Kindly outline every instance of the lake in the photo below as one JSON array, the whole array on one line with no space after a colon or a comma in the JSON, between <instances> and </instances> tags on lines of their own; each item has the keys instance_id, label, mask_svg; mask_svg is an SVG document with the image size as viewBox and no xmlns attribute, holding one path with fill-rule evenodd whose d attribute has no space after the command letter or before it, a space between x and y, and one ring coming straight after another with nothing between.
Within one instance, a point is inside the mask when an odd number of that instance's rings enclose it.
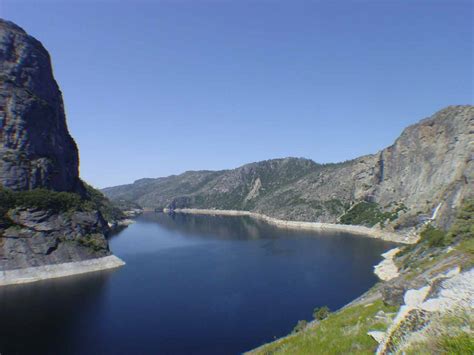
<instances>
[{"instance_id":1,"label":"lake","mask_svg":"<svg viewBox=\"0 0 474 355\"><path fill-rule=\"evenodd\" d=\"M310 320L314 307L327 305L334 311L368 290L377 281L372 268L381 260L380 254L393 247L393 243L341 233L322 233L282 229L245 217L147 213L137 218L136 223L110 238L110 248L128 264L118 269L28 284L0 288L0 351L1 355L24 354L237 354L289 333L300 319Z\"/></svg>"}]
</instances>

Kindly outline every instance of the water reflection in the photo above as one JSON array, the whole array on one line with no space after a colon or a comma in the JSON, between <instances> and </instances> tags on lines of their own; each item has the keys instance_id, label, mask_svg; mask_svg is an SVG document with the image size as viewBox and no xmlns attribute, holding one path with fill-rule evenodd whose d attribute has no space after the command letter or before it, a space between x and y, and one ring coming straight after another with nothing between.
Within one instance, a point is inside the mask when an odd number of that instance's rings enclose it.
<instances>
[{"instance_id":1,"label":"water reflection","mask_svg":"<svg viewBox=\"0 0 474 355\"><path fill-rule=\"evenodd\" d=\"M22 353L37 354L72 353L81 339L87 326L88 320L96 311L105 295L105 291L109 277L113 270L109 270L85 275L80 275L59 279L48 280L37 283L0 287L0 354L11 354Z\"/></svg>"},{"instance_id":2,"label":"water reflection","mask_svg":"<svg viewBox=\"0 0 474 355\"><path fill-rule=\"evenodd\" d=\"M288 333L299 319L310 319L313 307L327 305L332 309L337 309L361 294L377 281L371 270L380 259L380 254L391 247L391 243L339 233L325 234L314 232L281 229L247 217L188 215L180 214L172 215L148 213L138 218L137 222L110 239L111 250L128 264L124 267L116 270L19 286L0 288L0 354L237 354Z\"/></svg>"},{"instance_id":3,"label":"water reflection","mask_svg":"<svg viewBox=\"0 0 474 355\"><path fill-rule=\"evenodd\" d=\"M184 214L145 213L138 218L139 222L150 223L159 223L161 227L187 235L194 236L201 236L222 239L234 240L239 239L245 240L250 239L272 238L272 228L267 224L249 217L217 216L212 216Z\"/></svg>"}]
</instances>

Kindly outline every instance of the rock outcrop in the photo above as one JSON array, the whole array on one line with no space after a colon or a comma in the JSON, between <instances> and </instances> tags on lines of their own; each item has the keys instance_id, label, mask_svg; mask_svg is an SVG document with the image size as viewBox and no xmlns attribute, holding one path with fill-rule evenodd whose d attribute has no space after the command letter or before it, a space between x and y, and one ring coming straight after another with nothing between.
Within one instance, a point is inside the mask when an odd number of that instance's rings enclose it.
<instances>
[{"instance_id":1,"label":"rock outcrop","mask_svg":"<svg viewBox=\"0 0 474 355\"><path fill-rule=\"evenodd\" d=\"M24 30L12 23L0 19L0 182L2 186L15 190L26 190L41 187L61 191L83 192L83 188L79 176L78 168L79 164L78 149L67 128L61 92L53 76L49 54L39 41L28 35Z\"/></svg>"},{"instance_id":2,"label":"rock outcrop","mask_svg":"<svg viewBox=\"0 0 474 355\"><path fill-rule=\"evenodd\" d=\"M21 270L41 270L35 277L21 280L38 280L48 276L43 266L54 265L54 275L69 275L75 271L80 272L119 265L102 258L111 255L105 235L110 230L101 211L106 215L115 216L120 215L102 194L81 181L79 177L79 159L77 147L67 128L61 92L53 76L49 54L39 41L28 35L24 30L12 23L0 19L0 276L9 271L8 283L15 283L15 276L21 276ZM63 269L60 264L82 261L98 258L106 261L81 264L69 264ZM7 284L4 277L0 284ZM80 265L77 269L70 265Z\"/></svg>"},{"instance_id":3,"label":"rock outcrop","mask_svg":"<svg viewBox=\"0 0 474 355\"><path fill-rule=\"evenodd\" d=\"M48 211L31 209L17 208L9 212L9 217L15 224L6 229L0 239L0 265L2 270L7 270L78 261L106 256L110 254L107 241L104 237L104 231L108 230L107 223L98 211L89 212L59 213L59 214Z\"/></svg>"},{"instance_id":4,"label":"rock outcrop","mask_svg":"<svg viewBox=\"0 0 474 355\"><path fill-rule=\"evenodd\" d=\"M431 117L405 129L401 136L396 140L395 144L376 155L378 161L374 173L379 182L375 184L370 191L376 201L382 204L387 204L393 201L401 201L415 211L433 211L441 204L437 218L440 224L446 225L452 222L454 208L459 206L462 200L474 195L474 106L451 106L440 111Z\"/></svg>"},{"instance_id":5,"label":"rock outcrop","mask_svg":"<svg viewBox=\"0 0 474 355\"><path fill-rule=\"evenodd\" d=\"M353 206L362 201L376 204L383 214L370 224L384 221L394 229L407 228L419 224L421 219L435 217L438 226L446 228L452 223L453 212L463 199L473 195L474 175L473 153L474 131L474 105L448 107L410 127L406 128L393 145L377 153L341 163L321 165L307 159L294 158L278 159L249 164L236 169L215 172L205 171L187 172L181 175L164 178L139 180L132 184L104 189L104 193L112 199L132 201L149 208L189 208L243 210L264 214L271 217L288 220L335 223Z\"/></svg>"},{"instance_id":6,"label":"rock outcrop","mask_svg":"<svg viewBox=\"0 0 474 355\"><path fill-rule=\"evenodd\" d=\"M449 320L472 316L474 309L474 268L461 273L458 266L442 274L438 275L434 278L429 280L427 285L417 289L409 289L403 295L403 303L392 323L385 332L381 334L376 354L386 354L403 353L411 347L425 343L435 347L436 337L446 332L452 338L462 332L458 324L454 324L455 332L448 327ZM437 353L434 348L426 353ZM409 353L418 353L412 349Z\"/></svg>"}]
</instances>

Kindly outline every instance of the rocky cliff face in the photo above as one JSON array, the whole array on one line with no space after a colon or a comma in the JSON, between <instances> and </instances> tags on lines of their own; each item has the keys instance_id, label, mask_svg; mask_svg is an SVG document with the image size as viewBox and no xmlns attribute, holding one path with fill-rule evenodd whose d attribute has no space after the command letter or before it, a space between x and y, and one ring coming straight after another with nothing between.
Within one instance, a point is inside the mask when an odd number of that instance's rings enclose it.
<instances>
[{"instance_id":1,"label":"rocky cliff face","mask_svg":"<svg viewBox=\"0 0 474 355\"><path fill-rule=\"evenodd\" d=\"M14 226L6 229L0 239L0 270L6 270L78 261L110 255L108 244L103 234L107 228L107 223L99 212L80 211L73 213L56 213L37 209L17 208L9 212L10 219L14 222Z\"/></svg>"},{"instance_id":2,"label":"rocky cliff face","mask_svg":"<svg viewBox=\"0 0 474 355\"><path fill-rule=\"evenodd\" d=\"M460 205L462 199L474 195L474 106L451 106L420 122L407 128L393 145L376 155L378 161L375 172L376 176L379 181L373 188L371 192L376 200L383 204L396 200L403 202L412 209L420 211L433 210L441 203L437 219L443 224L450 224L453 215L450 211L455 207Z\"/></svg>"},{"instance_id":3,"label":"rocky cliff face","mask_svg":"<svg viewBox=\"0 0 474 355\"><path fill-rule=\"evenodd\" d=\"M78 150L74 141L68 132L61 93L53 76L49 55L41 43L14 24L0 19L0 271L83 260L109 255L110 253L105 235L109 228L100 211L111 214L116 213L104 196L80 181L78 167L79 163Z\"/></svg>"},{"instance_id":4,"label":"rocky cliff face","mask_svg":"<svg viewBox=\"0 0 474 355\"><path fill-rule=\"evenodd\" d=\"M77 191L82 190L78 172L79 159L76 145L67 129L62 97L60 90L53 76L49 55L41 43L27 34L19 27L9 22L0 19L0 183L5 187L15 190L24 190L43 187L60 191Z\"/></svg>"},{"instance_id":5,"label":"rocky cliff face","mask_svg":"<svg viewBox=\"0 0 474 355\"><path fill-rule=\"evenodd\" d=\"M436 221L443 227L449 226L455 209L465 198L473 194L473 178L474 106L461 106L450 106L404 130L394 144L378 153L361 157L344 163L320 165L309 160L290 158L273 160L251 164L232 170L213 172L188 172L178 176L156 179L143 179L132 184L104 189L105 194L114 199L127 199L152 208L206 208L248 210L266 214L277 218L306 221L337 222L355 206L363 201L376 209L377 215L372 222L386 220L396 229L417 224L420 215L432 216L434 210L438 209Z\"/></svg>"}]
</instances>

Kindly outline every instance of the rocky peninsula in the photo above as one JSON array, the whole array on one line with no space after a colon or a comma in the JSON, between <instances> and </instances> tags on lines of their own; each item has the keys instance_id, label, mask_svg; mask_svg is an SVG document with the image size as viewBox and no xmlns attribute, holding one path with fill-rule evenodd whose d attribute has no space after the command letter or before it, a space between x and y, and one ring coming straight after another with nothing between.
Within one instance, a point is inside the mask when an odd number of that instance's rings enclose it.
<instances>
[{"instance_id":1,"label":"rocky peninsula","mask_svg":"<svg viewBox=\"0 0 474 355\"><path fill-rule=\"evenodd\" d=\"M123 262L111 255L106 237L110 230L108 223L122 219L123 215L101 193L82 181L79 175L79 154L76 143L68 132L62 94L54 78L49 54L42 44L15 24L0 19L0 238L0 285L35 281L51 277L57 277L121 266Z\"/></svg>"}]
</instances>

